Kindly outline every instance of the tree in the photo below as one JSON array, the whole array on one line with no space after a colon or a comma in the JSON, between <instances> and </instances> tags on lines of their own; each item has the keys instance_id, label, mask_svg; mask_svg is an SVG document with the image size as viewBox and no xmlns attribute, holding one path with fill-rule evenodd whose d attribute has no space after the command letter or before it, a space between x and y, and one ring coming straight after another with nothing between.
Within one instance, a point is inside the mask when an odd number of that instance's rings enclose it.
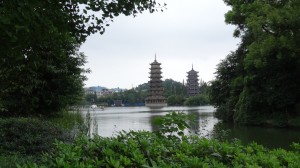
<instances>
[{"instance_id":1,"label":"tree","mask_svg":"<svg viewBox=\"0 0 300 168\"><path fill-rule=\"evenodd\" d=\"M2 115L17 115L50 114L56 112L68 105L72 105L78 101L82 92L83 81L85 80L84 73L88 71L81 68L85 61L85 57L83 53L78 52L78 48L90 34L99 32L103 34L105 30L105 26L109 25L113 18L121 14L128 15L135 15L146 10L153 12L158 9L159 4L152 0L121 0L117 1L95 0L54 0L50 1L28 0L13 0L7 1L0 0L0 49L1 53L0 64L0 111Z\"/></svg>"},{"instance_id":2,"label":"tree","mask_svg":"<svg viewBox=\"0 0 300 168\"><path fill-rule=\"evenodd\" d=\"M172 95L184 95L185 97L186 93L186 89L182 83L175 81L171 79L165 79L167 80L163 81L164 95L164 96L168 97Z\"/></svg>"},{"instance_id":3,"label":"tree","mask_svg":"<svg viewBox=\"0 0 300 168\"><path fill-rule=\"evenodd\" d=\"M212 82L212 100L218 108L217 115L226 120L244 124L260 124L268 122L279 123L283 125L287 124L288 119L299 114L297 107L300 103L300 91L299 87L300 81L300 59L299 55L300 41L300 12L300 2L296 0L274 1L268 1L256 0L246 1L224 0L226 4L233 8L226 15L226 22L237 26L233 35L242 39L239 48L218 65L216 80Z\"/></svg>"},{"instance_id":4,"label":"tree","mask_svg":"<svg viewBox=\"0 0 300 168\"><path fill-rule=\"evenodd\" d=\"M172 95L168 97L167 100L167 104L170 106L176 106L181 105L179 106L183 105L185 100L183 96L181 95Z\"/></svg>"}]
</instances>

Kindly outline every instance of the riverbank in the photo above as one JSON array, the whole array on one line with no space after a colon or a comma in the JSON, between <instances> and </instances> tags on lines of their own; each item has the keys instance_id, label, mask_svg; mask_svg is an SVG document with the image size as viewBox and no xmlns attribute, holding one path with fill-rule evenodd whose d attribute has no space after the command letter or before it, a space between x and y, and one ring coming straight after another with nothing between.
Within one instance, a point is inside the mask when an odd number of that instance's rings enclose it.
<instances>
[{"instance_id":1,"label":"riverbank","mask_svg":"<svg viewBox=\"0 0 300 168\"><path fill-rule=\"evenodd\" d=\"M21 121L18 122L14 119L10 119L9 125L1 125L0 129L2 137L6 137L6 140L1 140L1 146L0 167L15 167L17 163L23 167L124 167L207 167L232 167L237 166L244 167L249 166L260 167L292 167L300 164L300 158L299 154L300 144L293 144L291 150L277 149L268 149L255 143L244 145L239 141L226 141L224 138L216 136L210 139L199 136L185 135L183 130L187 128L185 116L180 116L175 115L164 120L164 126L170 126L162 132L136 131L122 132L113 137L103 137L95 135L92 139L86 136L87 132L74 136L74 130L63 129L63 133L68 133L68 135L72 135L70 141L66 141L66 139L60 139L60 141L55 141L48 137L60 131L49 131L53 128L58 129L66 128L59 123L59 128L56 128L57 124L63 120L53 122L42 120L34 122L29 119L16 119ZM31 150L38 145L52 145L48 149L41 152L37 150ZM7 148L3 148L5 144L11 144L11 147L21 147L13 151ZM71 113L69 121L75 119L74 115L75 113ZM2 134L6 130L11 130L9 134ZM29 152L23 152L25 148L29 149ZM17 142L23 145L12 145ZM7 138L8 135L16 136ZM12 133L17 130L17 134ZM13 141L8 140L13 139Z\"/></svg>"}]
</instances>

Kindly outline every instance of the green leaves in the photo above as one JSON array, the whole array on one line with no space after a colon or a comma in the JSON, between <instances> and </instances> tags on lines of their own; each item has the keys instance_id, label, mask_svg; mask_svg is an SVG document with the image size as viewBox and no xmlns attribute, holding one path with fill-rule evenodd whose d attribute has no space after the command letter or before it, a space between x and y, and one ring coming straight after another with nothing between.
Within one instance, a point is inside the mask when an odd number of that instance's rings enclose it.
<instances>
[{"instance_id":1,"label":"green leaves","mask_svg":"<svg viewBox=\"0 0 300 168\"><path fill-rule=\"evenodd\" d=\"M217 78L212 83L212 102L218 107L217 116L227 121L232 121L237 123L252 124L258 125L269 119L274 120L274 125L284 125L282 121L288 122L293 119L289 115L299 115L295 109L299 101L300 89L295 86L300 84L300 80L298 77L300 73L300 59L298 50L300 47L299 37L300 37L299 13L300 5L299 1L292 0L284 1L263 1L259 0L245 1L226 0L225 2L233 8L226 14L226 22L237 26L233 36L241 37L241 42L237 50L231 54L218 65L216 74ZM282 116L280 123L276 124L277 119L270 116Z\"/></svg>"},{"instance_id":2,"label":"green leaves","mask_svg":"<svg viewBox=\"0 0 300 168\"><path fill-rule=\"evenodd\" d=\"M159 127L158 134L158 135L163 136L165 136L171 138L176 138L180 137L182 138L185 136L184 131L189 128L190 128L190 124L189 126L188 122L194 121L192 115L188 115L182 112L178 112L172 111L174 112L171 112L162 117L159 117L155 119L154 124L158 126Z\"/></svg>"},{"instance_id":3,"label":"green leaves","mask_svg":"<svg viewBox=\"0 0 300 168\"><path fill-rule=\"evenodd\" d=\"M86 39L91 34L99 32L102 34L105 32L105 26L109 26L114 16L121 14L130 15L134 15L133 11L140 12L158 6L155 1L151 0L138 1L134 0L127 1L127 0L114 1L98 0L93 1L85 0L57 1L21 0L1 1L0 10L0 49L1 53L0 64L0 109L1 115L43 115L57 112L62 109L79 101L82 94L83 81L86 79L83 73L88 72L82 68L85 62L85 57L83 53L78 52L79 47ZM94 14L98 11L98 15Z\"/></svg>"},{"instance_id":4,"label":"green leaves","mask_svg":"<svg viewBox=\"0 0 300 168\"><path fill-rule=\"evenodd\" d=\"M296 151L297 143L294 151L288 151L281 149L268 150L262 146L255 143L245 146L235 143L221 142L206 139L193 136L184 138L180 142L176 139L162 136L158 136L154 133L148 132L131 132L125 133L121 133L115 137L110 138L96 137L93 139L87 139L87 137L79 137L75 143L68 144L60 143L56 143L56 147L50 155L44 155L42 160L39 164L31 163L27 163L27 165L21 165L24 167L31 165L36 165L35 167L112 167L200 167L286 167L297 167L300 162L300 158L299 151ZM106 150L113 151L107 154Z\"/></svg>"}]
</instances>

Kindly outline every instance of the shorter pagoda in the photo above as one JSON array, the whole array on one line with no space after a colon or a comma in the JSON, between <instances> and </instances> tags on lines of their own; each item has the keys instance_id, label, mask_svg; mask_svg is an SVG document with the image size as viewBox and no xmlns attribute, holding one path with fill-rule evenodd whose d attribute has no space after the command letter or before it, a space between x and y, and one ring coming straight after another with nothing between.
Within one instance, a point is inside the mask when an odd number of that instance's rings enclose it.
<instances>
[{"instance_id":1,"label":"shorter pagoda","mask_svg":"<svg viewBox=\"0 0 300 168\"><path fill-rule=\"evenodd\" d=\"M163 89L162 82L161 78L162 78L161 74L162 74L160 65L162 64L158 62L157 63L156 56L155 54L155 58L154 62L151 63L150 72L149 91L149 95L145 100L145 105L149 107L162 107L167 106L166 98L163 95Z\"/></svg>"},{"instance_id":2,"label":"shorter pagoda","mask_svg":"<svg viewBox=\"0 0 300 168\"><path fill-rule=\"evenodd\" d=\"M198 94L200 90L199 88L198 77L198 72L193 69L193 64L192 66L192 70L188 71L187 74L187 79L188 77L186 86L187 88L187 93L189 97L194 96Z\"/></svg>"}]
</instances>

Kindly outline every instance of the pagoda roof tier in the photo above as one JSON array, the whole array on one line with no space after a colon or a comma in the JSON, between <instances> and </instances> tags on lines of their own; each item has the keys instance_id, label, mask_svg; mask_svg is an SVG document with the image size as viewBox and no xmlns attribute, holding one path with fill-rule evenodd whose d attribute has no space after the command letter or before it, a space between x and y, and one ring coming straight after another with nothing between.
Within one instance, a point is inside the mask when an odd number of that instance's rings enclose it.
<instances>
[{"instance_id":1,"label":"pagoda roof tier","mask_svg":"<svg viewBox=\"0 0 300 168\"><path fill-rule=\"evenodd\" d=\"M149 89L153 91L155 90L163 90L163 88L161 87L155 87L151 86L153 87ZM160 88L161 88L162 89L160 89Z\"/></svg>"},{"instance_id":2,"label":"pagoda roof tier","mask_svg":"<svg viewBox=\"0 0 300 168\"><path fill-rule=\"evenodd\" d=\"M163 81L159 78L153 78L148 82L153 83L161 83Z\"/></svg>"},{"instance_id":3,"label":"pagoda roof tier","mask_svg":"<svg viewBox=\"0 0 300 168\"><path fill-rule=\"evenodd\" d=\"M151 83L151 85L150 83L151 87L162 87L161 84L157 83Z\"/></svg>"},{"instance_id":4,"label":"pagoda roof tier","mask_svg":"<svg viewBox=\"0 0 300 168\"><path fill-rule=\"evenodd\" d=\"M161 65L161 63L160 63L155 60L154 62L150 63L150 65Z\"/></svg>"},{"instance_id":5,"label":"pagoda roof tier","mask_svg":"<svg viewBox=\"0 0 300 168\"><path fill-rule=\"evenodd\" d=\"M159 79L163 77L159 74L150 74L152 75L148 78L159 78Z\"/></svg>"},{"instance_id":6,"label":"pagoda roof tier","mask_svg":"<svg viewBox=\"0 0 300 168\"><path fill-rule=\"evenodd\" d=\"M152 87L162 87L162 83L160 82L161 83L157 82L151 82L150 85Z\"/></svg>"},{"instance_id":7,"label":"pagoda roof tier","mask_svg":"<svg viewBox=\"0 0 300 168\"><path fill-rule=\"evenodd\" d=\"M154 74L152 75L158 74L156 75L161 75L163 73L157 72L149 72L149 74Z\"/></svg>"},{"instance_id":8,"label":"pagoda roof tier","mask_svg":"<svg viewBox=\"0 0 300 168\"><path fill-rule=\"evenodd\" d=\"M150 84L150 85L155 86L163 86L161 84L163 83L161 82L155 82L151 81Z\"/></svg>"},{"instance_id":9,"label":"pagoda roof tier","mask_svg":"<svg viewBox=\"0 0 300 168\"><path fill-rule=\"evenodd\" d=\"M188 74L187 77L194 77L192 76L198 77L200 75L196 74Z\"/></svg>"},{"instance_id":10,"label":"pagoda roof tier","mask_svg":"<svg viewBox=\"0 0 300 168\"><path fill-rule=\"evenodd\" d=\"M152 66L149 68L150 70L155 69L163 69L159 66Z\"/></svg>"},{"instance_id":11,"label":"pagoda roof tier","mask_svg":"<svg viewBox=\"0 0 300 168\"><path fill-rule=\"evenodd\" d=\"M160 91L164 89L161 87L153 87L149 89L152 91Z\"/></svg>"},{"instance_id":12,"label":"pagoda roof tier","mask_svg":"<svg viewBox=\"0 0 300 168\"><path fill-rule=\"evenodd\" d=\"M192 64L192 69L186 73L198 73L200 72L196 71L193 69L193 65Z\"/></svg>"},{"instance_id":13,"label":"pagoda roof tier","mask_svg":"<svg viewBox=\"0 0 300 168\"><path fill-rule=\"evenodd\" d=\"M157 72L161 73L163 72L159 69L153 69L149 72Z\"/></svg>"},{"instance_id":14,"label":"pagoda roof tier","mask_svg":"<svg viewBox=\"0 0 300 168\"><path fill-rule=\"evenodd\" d=\"M196 73L196 74L200 72L193 70L186 72L189 73Z\"/></svg>"}]
</instances>

